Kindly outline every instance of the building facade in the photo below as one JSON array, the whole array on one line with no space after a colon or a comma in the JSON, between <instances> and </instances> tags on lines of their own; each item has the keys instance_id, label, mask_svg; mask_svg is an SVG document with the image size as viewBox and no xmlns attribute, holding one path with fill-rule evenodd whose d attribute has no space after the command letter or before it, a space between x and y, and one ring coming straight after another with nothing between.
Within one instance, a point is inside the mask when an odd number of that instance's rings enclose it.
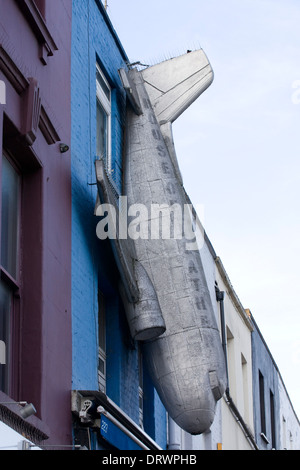
<instances>
[{"instance_id":1,"label":"building facade","mask_svg":"<svg viewBox=\"0 0 300 470\"><path fill-rule=\"evenodd\" d=\"M217 297L219 305L221 318L221 330L224 353L226 358L228 379L228 387L225 393L222 403L222 431L223 441L222 445L225 450L231 450L235 449L246 450L256 449L256 445L254 437L252 390L252 367L251 344L252 324L235 291L219 257L215 258L217 270L217 282L218 286Z\"/></svg>"},{"instance_id":2,"label":"building facade","mask_svg":"<svg viewBox=\"0 0 300 470\"><path fill-rule=\"evenodd\" d=\"M126 95L117 70L127 67L128 59L101 2L97 1L75 0L73 4L72 31L72 314L73 318L72 333L73 338L72 409L74 417L74 441L92 449L119 449L154 448L166 448L166 414L144 364L143 356L139 343L131 338L119 290L120 276L109 240L99 240L95 231L100 218L95 215L98 192L96 183L95 160L103 157L111 186L117 195L121 195L123 180L123 142L126 108ZM103 413L93 413L93 406L104 408ZM121 431L116 422L125 428L125 432Z\"/></svg>"},{"instance_id":3,"label":"building facade","mask_svg":"<svg viewBox=\"0 0 300 470\"><path fill-rule=\"evenodd\" d=\"M256 441L260 450L295 450L300 448L299 420L293 408L288 394L283 382L280 372L254 319L252 317L252 322L254 326L252 337L253 384L254 421L255 425L255 433Z\"/></svg>"},{"instance_id":4,"label":"building facade","mask_svg":"<svg viewBox=\"0 0 300 470\"><path fill-rule=\"evenodd\" d=\"M280 422L279 439L280 446L280 450L300 450L300 431L299 420L297 414L296 414L283 381L280 372L279 374L279 395L280 409L278 414Z\"/></svg>"},{"instance_id":5,"label":"building facade","mask_svg":"<svg viewBox=\"0 0 300 470\"><path fill-rule=\"evenodd\" d=\"M71 368L71 166L69 149L71 136L70 90L71 2L52 2L41 0L24 0L20 1L2 0L0 7L0 74L1 86L0 123L0 175L1 239L0 262L1 268L0 291L0 420L36 444L59 445L72 445L70 406ZM25 420L19 402L32 403L36 411L34 415Z\"/></svg>"},{"instance_id":6,"label":"building facade","mask_svg":"<svg viewBox=\"0 0 300 470\"><path fill-rule=\"evenodd\" d=\"M208 431L199 436L193 436L182 431L178 433L179 449L210 450L254 450L258 448L255 440L254 431L252 391L252 371L251 338L253 327L249 316L243 307L232 285L221 260L217 255L209 239L205 233L204 243L201 249L201 253L207 279L210 286L210 293L214 307L215 314L218 324L224 353L226 360L226 371L228 378L228 385L221 401L218 405L214 422Z\"/></svg>"},{"instance_id":7,"label":"building facade","mask_svg":"<svg viewBox=\"0 0 300 470\"><path fill-rule=\"evenodd\" d=\"M280 425L279 412L280 408L279 387L279 378L277 368L271 355L268 350L256 324L253 334L252 339L253 373L253 399L256 404L255 411L255 431L257 444L262 450L280 449Z\"/></svg>"}]
</instances>

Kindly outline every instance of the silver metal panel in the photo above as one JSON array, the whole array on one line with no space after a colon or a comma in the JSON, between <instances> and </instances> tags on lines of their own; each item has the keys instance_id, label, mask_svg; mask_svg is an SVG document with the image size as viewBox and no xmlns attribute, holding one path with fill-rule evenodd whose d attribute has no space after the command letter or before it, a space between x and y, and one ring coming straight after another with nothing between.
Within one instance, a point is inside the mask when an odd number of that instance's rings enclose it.
<instances>
[{"instance_id":1,"label":"silver metal panel","mask_svg":"<svg viewBox=\"0 0 300 470\"><path fill-rule=\"evenodd\" d=\"M190 202L183 188L171 131L171 124L213 81L213 72L204 52L200 50L162 63L140 72L135 69L130 70L128 82L139 102L139 113L132 107L128 109L126 127L125 169L124 194L128 196L128 205L141 204L147 208L148 217L143 221L148 224L149 235L146 239L138 238L133 241L134 249L133 257L138 266L134 271L139 291L139 306L145 301L148 308L134 309L134 315L128 315L130 325L134 316L136 325L141 315L140 333L134 337L145 340L143 347L153 381L164 405L174 421L186 431L193 434L199 434L209 429L214 419L216 403L224 393L226 386L225 362L219 333L200 255L201 241L198 249L191 249L191 241L183 230L183 237L153 238L152 226L156 227L157 215L153 215L153 204L172 206L176 204L182 209ZM149 332L153 327L153 334L143 338L141 325L145 325ZM157 326L163 320L164 325L163 331L158 331ZM190 226L194 218L189 213ZM149 298L155 298L155 302L148 303Z\"/></svg>"}]
</instances>

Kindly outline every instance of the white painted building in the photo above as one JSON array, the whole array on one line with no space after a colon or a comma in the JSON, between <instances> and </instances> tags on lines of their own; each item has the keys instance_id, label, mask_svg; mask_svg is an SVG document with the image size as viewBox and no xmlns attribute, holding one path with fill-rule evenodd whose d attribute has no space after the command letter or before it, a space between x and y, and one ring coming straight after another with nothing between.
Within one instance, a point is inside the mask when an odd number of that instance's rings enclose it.
<instances>
[{"instance_id":1,"label":"white painted building","mask_svg":"<svg viewBox=\"0 0 300 470\"><path fill-rule=\"evenodd\" d=\"M300 450L300 426L298 418L294 410L290 400L286 388L280 375L279 378L279 386L280 408L280 450Z\"/></svg>"},{"instance_id":2,"label":"white painted building","mask_svg":"<svg viewBox=\"0 0 300 470\"><path fill-rule=\"evenodd\" d=\"M199 436L193 436L181 430L172 424L174 440L168 445L176 443L174 448L185 450L250 450L255 448L253 414L252 379L251 340L252 327L251 320L238 298L221 261L217 256L208 238L205 235L205 242L201 250L201 257L221 337L223 329L224 334L228 373L228 389L226 393L217 405L215 420L209 431ZM224 292L224 302L217 301L216 287L220 292Z\"/></svg>"}]
</instances>

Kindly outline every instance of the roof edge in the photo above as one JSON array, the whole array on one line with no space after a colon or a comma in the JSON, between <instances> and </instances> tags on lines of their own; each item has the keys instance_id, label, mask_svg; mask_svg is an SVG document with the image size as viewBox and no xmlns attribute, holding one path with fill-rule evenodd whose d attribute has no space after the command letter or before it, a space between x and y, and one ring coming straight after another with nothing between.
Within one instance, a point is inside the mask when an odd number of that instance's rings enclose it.
<instances>
[{"instance_id":1,"label":"roof edge","mask_svg":"<svg viewBox=\"0 0 300 470\"><path fill-rule=\"evenodd\" d=\"M95 0L95 2L99 9L112 35L121 54L125 62L129 63L129 59L122 44L114 27L103 4L100 0Z\"/></svg>"}]
</instances>

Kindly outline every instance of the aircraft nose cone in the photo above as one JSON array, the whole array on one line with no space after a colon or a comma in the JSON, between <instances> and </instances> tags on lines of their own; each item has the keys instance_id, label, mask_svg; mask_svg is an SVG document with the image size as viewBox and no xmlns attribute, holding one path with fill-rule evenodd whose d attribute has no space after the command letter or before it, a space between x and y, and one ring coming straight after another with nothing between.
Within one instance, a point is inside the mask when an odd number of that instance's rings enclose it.
<instances>
[{"instance_id":1,"label":"aircraft nose cone","mask_svg":"<svg viewBox=\"0 0 300 470\"><path fill-rule=\"evenodd\" d=\"M208 431L212 424L214 420L215 415L213 410L197 409L199 410L194 410L186 411L176 418L176 422L180 427L189 433L193 435L198 435Z\"/></svg>"}]
</instances>

